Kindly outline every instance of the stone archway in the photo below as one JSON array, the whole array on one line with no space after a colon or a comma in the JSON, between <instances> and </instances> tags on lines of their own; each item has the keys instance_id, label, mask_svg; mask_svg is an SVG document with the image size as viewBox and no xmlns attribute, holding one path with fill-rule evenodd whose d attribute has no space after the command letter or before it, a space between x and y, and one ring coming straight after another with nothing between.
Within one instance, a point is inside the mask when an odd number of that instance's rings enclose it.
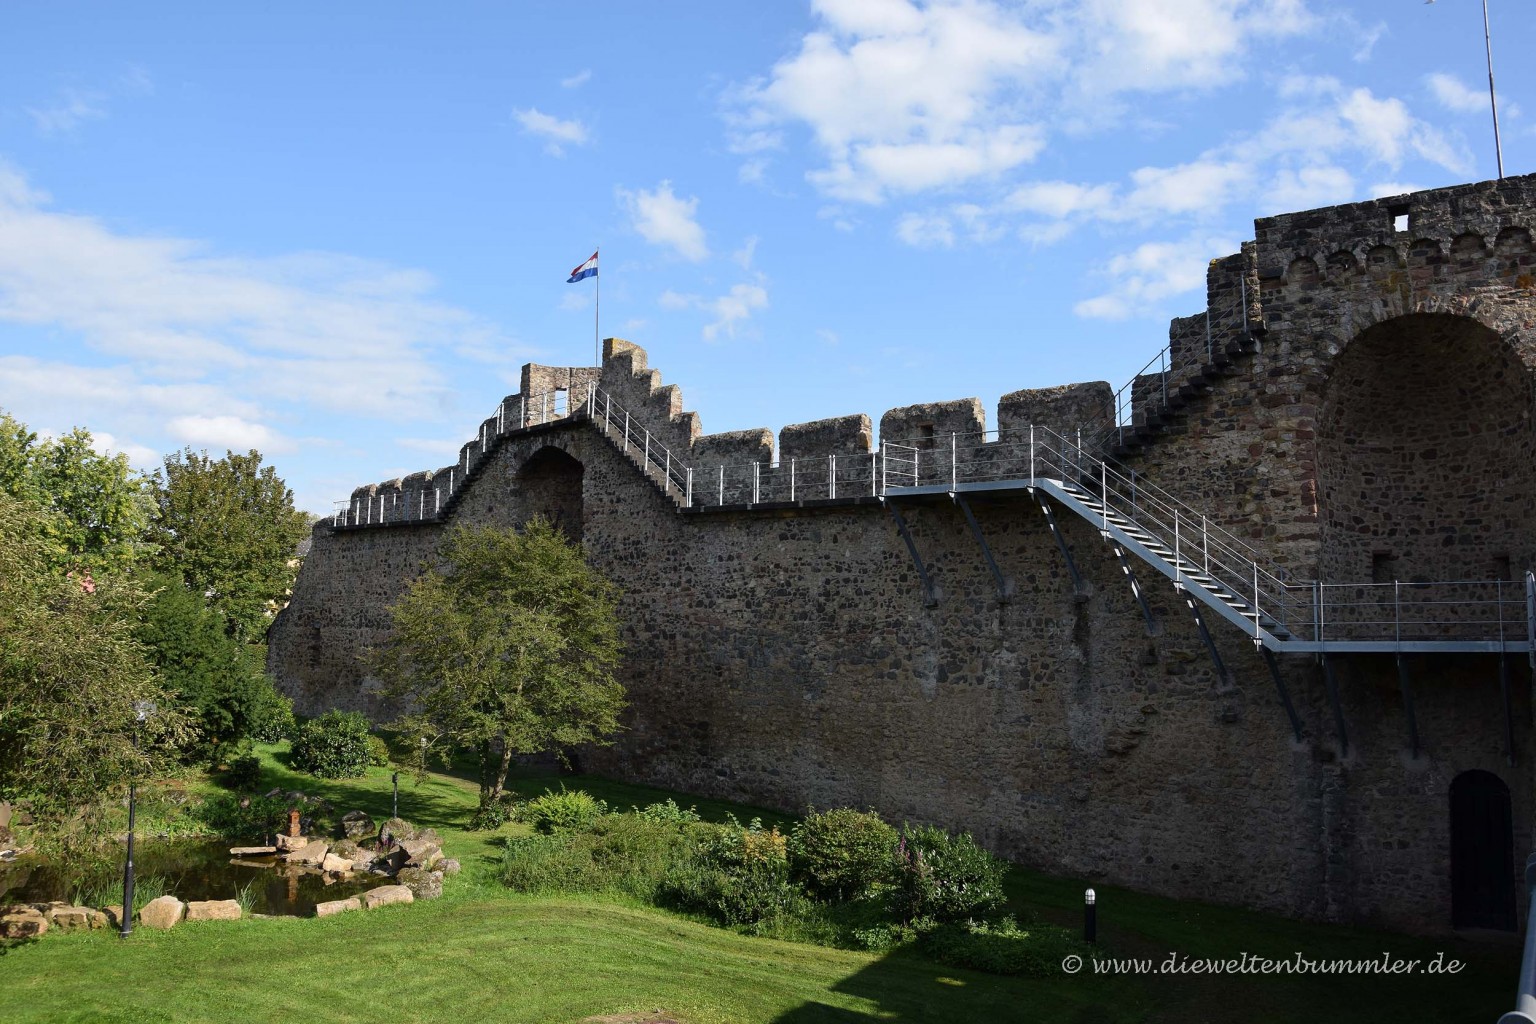
<instances>
[{"instance_id":1,"label":"stone archway","mask_svg":"<svg viewBox=\"0 0 1536 1024\"><path fill-rule=\"evenodd\" d=\"M1450 787L1452 899L1453 927L1516 931L1516 916L1510 788L1497 776L1485 770L1468 770L1456 776Z\"/></svg>"},{"instance_id":2,"label":"stone archway","mask_svg":"<svg viewBox=\"0 0 1536 1024\"><path fill-rule=\"evenodd\" d=\"M1515 352L1493 330L1466 316L1420 312L1383 321L1361 331L1335 359L1326 385L1318 422L1317 465L1320 524L1319 578L1329 582L1414 582L1519 578L1536 550L1536 437L1532 430L1532 379Z\"/></svg>"},{"instance_id":3,"label":"stone archway","mask_svg":"<svg viewBox=\"0 0 1536 1024\"><path fill-rule=\"evenodd\" d=\"M538 450L524 462L517 475L518 487L528 517L542 515L556 525L573 543L580 544L583 538L584 504L583 493L584 465L561 448L547 446Z\"/></svg>"}]
</instances>

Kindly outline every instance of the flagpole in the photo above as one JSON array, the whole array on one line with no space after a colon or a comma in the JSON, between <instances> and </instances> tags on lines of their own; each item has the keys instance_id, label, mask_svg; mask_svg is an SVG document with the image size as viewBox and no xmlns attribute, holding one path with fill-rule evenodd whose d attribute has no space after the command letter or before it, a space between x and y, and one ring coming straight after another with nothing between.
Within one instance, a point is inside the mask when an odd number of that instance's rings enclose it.
<instances>
[{"instance_id":1,"label":"flagpole","mask_svg":"<svg viewBox=\"0 0 1536 1024\"><path fill-rule=\"evenodd\" d=\"M1501 181L1504 176L1502 161L1502 152L1497 111L1496 98L1491 50L1491 32L1489 24L1488 4L1487 0L1483 0L1483 12L1485 27L1485 49L1486 49L1494 136L1495 140L1498 177Z\"/></svg>"},{"instance_id":2,"label":"flagpole","mask_svg":"<svg viewBox=\"0 0 1536 1024\"><path fill-rule=\"evenodd\" d=\"M601 277L599 260L596 274L597 280L594 313L594 343L596 358L596 366L601 370L602 362L599 321L600 309L600 285ZM600 246L594 253L594 260L600 255Z\"/></svg>"}]
</instances>

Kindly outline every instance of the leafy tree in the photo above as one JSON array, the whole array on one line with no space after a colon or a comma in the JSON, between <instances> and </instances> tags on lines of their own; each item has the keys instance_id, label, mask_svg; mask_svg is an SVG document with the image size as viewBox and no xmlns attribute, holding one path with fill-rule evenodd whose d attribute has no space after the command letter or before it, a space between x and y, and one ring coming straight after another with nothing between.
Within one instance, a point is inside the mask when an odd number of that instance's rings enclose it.
<instances>
[{"instance_id":1,"label":"leafy tree","mask_svg":"<svg viewBox=\"0 0 1536 1024\"><path fill-rule=\"evenodd\" d=\"M396 724L406 735L440 738L475 749L479 757L481 804L486 807L501 797L512 756L601 742L618 730L625 692L612 675L620 656L614 586L586 564L580 551L546 520L537 517L520 532L508 529L459 527L449 532L441 552L442 568L428 568L390 611L394 629L382 648L371 655L373 668L384 682L383 694L415 710Z\"/></svg>"},{"instance_id":2,"label":"leafy tree","mask_svg":"<svg viewBox=\"0 0 1536 1024\"><path fill-rule=\"evenodd\" d=\"M6 494L0 494L0 798L29 797L43 815L56 817L96 801L133 777L145 777L160 765L159 753L186 741L189 732L172 699L159 682L132 630L145 596L131 576L110 576L94 582L68 574L53 562L52 540L60 529L55 514ZM146 725L144 746L135 745L136 704L152 701L159 709Z\"/></svg>"},{"instance_id":3,"label":"leafy tree","mask_svg":"<svg viewBox=\"0 0 1536 1024\"><path fill-rule=\"evenodd\" d=\"M264 738L284 731L291 718L291 704L275 690L262 668L259 649L243 644L229 635L224 619L186 586L179 576L161 575L147 581L154 591L144 608L135 636L147 647L150 661L158 670L165 686L177 694L180 704L199 726L199 741L186 752L204 759L215 760L231 745L248 738Z\"/></svg>"},{"instance_id":4,"label":"leafy tree","mask_svg":"<svg viewBox=\"0 0 1536 1024\"><path fill-rule=\"evenodd\" d=\"M63 437L43 439L6 413L0 412L0 490L53 512L42 525L46 554L50 564L87 572L121 571L131 565L146 549L146 531L154 509L146 479L130 467L126 455L103 456L92 447L92 434L78 427Z\"/></svg>"},{"instance_id":5,"label":"leafy tree","mask_svg":"<svg viewBox=\"0 0 1536 1024\"><path fill-rule=\"evenodd\" d=\"M160 513L152 534L159 547L159 564L167 571L178 572L194 592L201 593L224 618L232 635L248 642L260 640L266 628L270 606L288 591L296 574L295 550L309 528L308 516L294 508L292 492L255 450L242 455L231 452L216 460L188 449L166 456L163 471L154 477L154 497Z\"/></svg>"}]
</instances>

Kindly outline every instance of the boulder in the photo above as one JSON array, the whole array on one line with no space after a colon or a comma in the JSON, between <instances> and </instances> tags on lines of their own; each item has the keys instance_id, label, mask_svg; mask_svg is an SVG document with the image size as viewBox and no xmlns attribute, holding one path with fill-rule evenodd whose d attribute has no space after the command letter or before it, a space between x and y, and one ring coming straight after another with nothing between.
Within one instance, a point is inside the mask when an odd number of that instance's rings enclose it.
<instances>
[{"instance_id":1,"label":"boulder","mask_svg":"<svg viewBox=\"0 0 1536 1024\"><path fill-rule=\"evenodd\" d=\"M329 850L329 845L325 840L315 839L301 848L285 854L283 858L287 863L293 864L318 866L322 864Z\"/></svg>"},{"instance_id":2,"label":"boulder","mask_svg":"<svg viewBox=\"0 0 1536 1024\"><path fill-rule=\"evenodd\" d=\"M169 930L181 921L187 906L174 896L166 895L151 901L138 912L140 926L158 930Z\"/></svg>"},{"instance_id":3,"label":"boulder","mask_svg":"<svg viewBox=\"0 0 1536 1024\"><path fill-rule=\"evenodd\" d=\"M442 856L441 849L438 844L422 840L404 840L398 846L407 854L406 867L432 868Z\"/></svg>"},{"instance_id":4,"label":"boulder","mask_svg":"<svg viewBox=\"0 0 1536 1024\"><path fill-rule=\"evenodd\" d=\"M277 850L290 852L301 849L312 841L308 836L289 836L281 834L275 837L275 846Z\"/></svg>"},{"instance_id":5,"label":"boulder","mask_svg":"<svg viewBox=\"0 0 1536 1024\"><path fill-rule=\"evenodd\" d=\"M91 908L74 906L53 907L43 913L51 928L58 931L85 931L104 928L106 923L105 915Z\"/></svg>"},{"instance_id":6,"label":"boulder","mask_svg":"<svg viewBox=\"0 0 1536 1024\"><path fill-rule=\"evenodd\" d=\"M249 846L247 847L231 847L229 853L234 857L268 856L278 852L276 846Z\"/></svg>"},{"instance_id":7,"label":"boulder","mask_svg":"<svg viewBox=\"0 0 1536 1024\"><path fill-rule=\"evenodd\" d=\"M459 860L452 858L444 858L438 862L436 868L446 875L457 875L461 870L461 865Z\"/></svg>"},{"instance_id":8,"label":"boulder","mask_svg":"<svg viewBox=\"0 0 1536 1024\"><path fill-rule=\"evenodd\" d=\"M321 864L321 870L330 873L338 873L350 871L354 863L349 859L343 858L327 852Z\"/></svg>"},{"instance_id":9,"label":"boulder","mask_svg":"<svg viewBox=\"0 0 1536 1024\"><path fill-rule=\"evenodd\" d=\"M315 917L326 917L350 911L362 909L362 904L359 898L353 897L347 899L331 901L317 904Z\"/></svg>"},{"instance_id":10,"label":"boulder","mask_svg":"<svg viewBox=\"0 0 1536 1024\"><path fill-rule=\"evenodd\" d=\"M212 921L239 920L243 912L238 901L231 899L218 901L192 901L187 904L185 920L190 921Z\"/></svg>"},{"instance_id":11,"label":"boulder","mask_svg":"<svg viewBox=\"0 0 1536 1024\"><path fill-rule=\"evenodd\" d=\"M0 801L0 828L8 828L11 822L14 813L12 805L7 801Z\"/></svg>"},{"instance_id":12,"label":"boulder","mask_svg":"<svg viewBox=\"0 0 1536 1024\"><path fill-rule=\"evenodd\" d=\"M122 909L121 905L110 905L105 907L101 908L106 922L106 927L114 931L120 931L122 924Z\"/></svg>"},{"instance_id":13,"label":"boulder","mask_svg":"<svg viewBox=\"0 0 1536 1024\"><path fill-rule=\"evenodd\" d=\"M382 906L398 903L410 903L414 901L414 895L408 886L396 884L379 887L362 894L361 900L364 907L369 910Z\"/></svg>"},{"instance_id":14,"label":"boulder","mask_svg":"<svg viewBox=\"0 0 1536 1024\"><path fill-rule=\"evenodd\" d=\"M399 872L396 879L397 883L409 889L414 899L421 900L439 898L442 894L442 875L419 867L407 867Z\"/></svg>"},{"instance_id":15,"label":"boulder","mask_svg":"<svg viewBox=\"0 0 1536 1024\"><path fill-rule=\"evenodd\" d=\"M390 818L381 824L379 830L380 838L389 837L395 842L417 838L418 830L407 821L397 818Z\"/></svg>"},{"instance_id":16,"label":"boulder","mask_svg":"<svg viewBox=\"0 0 1536 1024\"><path fill-rule=\"evenodd\" d=\"M355 840L374 834L376 829L375 823L369 815L360 810L353 810L343 815L340 822L344 834L348 839Z\"/></svg>"},{"instance_id":17,"label":"boulder","mask_svg":"<svg viewBox=\"0 0 1536 1024\"><path fill-rule=\"evenodd\" d=\"M39 937L49 931L49 923L44 914L32 906L16 906L0 911L0 939L27 939Z\"/></svg>"}]
</instances>

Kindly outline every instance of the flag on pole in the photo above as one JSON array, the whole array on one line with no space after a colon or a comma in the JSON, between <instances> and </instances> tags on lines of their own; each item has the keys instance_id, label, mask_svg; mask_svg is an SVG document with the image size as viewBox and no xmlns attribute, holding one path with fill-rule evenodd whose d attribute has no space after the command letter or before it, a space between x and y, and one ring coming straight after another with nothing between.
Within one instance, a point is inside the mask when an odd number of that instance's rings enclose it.
<instances>
[{"instance_id":1,"label":"flag on pole","mask_svg":"<svg viewBox=\"0 0 1536 1024\"><path fill-rule=\"evenodd\" d=\"M588 277L594 277L598 275L598 255L595 251L591 258L577 267L572 271L567 283L575 283Z\"/></svg>"}]
</instances>

